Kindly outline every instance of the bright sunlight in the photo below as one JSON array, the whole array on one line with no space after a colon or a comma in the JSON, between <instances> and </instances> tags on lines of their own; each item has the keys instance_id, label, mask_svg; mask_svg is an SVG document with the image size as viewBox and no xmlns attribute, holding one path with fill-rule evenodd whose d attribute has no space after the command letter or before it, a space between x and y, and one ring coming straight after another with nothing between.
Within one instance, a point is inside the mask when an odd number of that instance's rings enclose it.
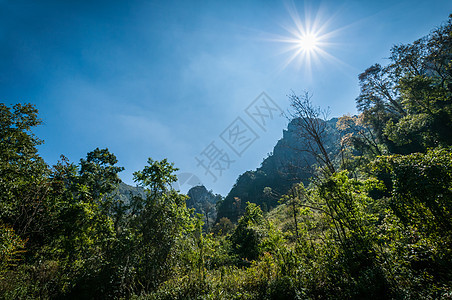
<instances>
[{"instance_id":1,"label":"bright sunlight","mask_svg":"<svg viewBox=\"0 0 452 300\"><path fill-rule=\"evenodd\" d=\"M318 38L315 34L309 33L307 34L306 34L299 39L298 44L299 48L303 50L304 51L315 51L317 47L318 43Z\"/></svg>"},{"instance_id":2,"label":"bright sunlight","mask_svg":"<svg viewBox=\"0 0 452 300\"><path fill-rule=\"evenodd\" d=\"M297 9L293 3L286 6L291 18L290 24L280 25L288 32L288 36L279 36L270 40L286 44L282 50L281 54L288 54L287 58L281 66L282 70L293 64L297 69L303 69L308 76L312 76L313 66L318 65L323 62L328 61L340 65L344 64L328 52L328 48L333 47L333 39L342 28L331 30L332 24L332 19L323 17L321 11L314 12L310 9L305 7L303 16L300 16Z\"/></svg>"}]
</instances>

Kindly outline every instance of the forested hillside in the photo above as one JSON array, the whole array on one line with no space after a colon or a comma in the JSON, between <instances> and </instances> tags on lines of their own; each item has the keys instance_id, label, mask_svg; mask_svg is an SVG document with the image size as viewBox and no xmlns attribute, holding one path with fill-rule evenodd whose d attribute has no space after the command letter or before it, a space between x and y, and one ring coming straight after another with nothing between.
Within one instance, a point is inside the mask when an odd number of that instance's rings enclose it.
<instances>
[{"instance_id":1,"label":"forested hillside","mask_svg":"<svg viewBox=\"0 0 452 300\"><path fill-rule=\"evenodd\" d=\"M36 150L42 141L32 133L41 123L37 109L31 104L0 105L0 296L4 299L102 299L110 298L159 299L446 299L452 296L452 16L427 36L408 44L394 45L387 65L374 64L359 75L360 93L356 99L359 114L326 121L323 109L316 106L309 93L290 96L290 116L293 120L283 138L258 170L242 174L221 206L214 226L204 226L209 217L187 208L187 197L171 188L176 179L174 165L166 160L157 161L150 158L143 169L134 173L134 180L145 192L138 190L127 197L116 197L114 192L120 182L118 175L123 169L109 150L96 148L75 164L63 156L55 166L48 166ZM301 140L295 144L286 142L296 135Z\"/></svg>"},{"instance_id":2,"label":"forested hillside","mask_svg":"<svg viewBox=\"0 0 452 300\"><path fill-rule=\"evenodd\" d=\"M256 203L266 212L279 205L279 199L295 184L301 182L307 185L317 166L315 158L309 151L307 151L303 129L298 118L294 118L289 122L287 130L283 130L283 137L277 143L269 156L263 160L261 166L254 171L248 171L240 175L229 193L221 204L218 209L218 219L225 217L235 222L244 213L247 202ZM328 149L329 155L334 156L339 150L339 133L336 127L337 118L326 121L319 119L319 122L325 122L325 127L328 129L325 137L325 144Z\"/></svg>"}]
</instances>

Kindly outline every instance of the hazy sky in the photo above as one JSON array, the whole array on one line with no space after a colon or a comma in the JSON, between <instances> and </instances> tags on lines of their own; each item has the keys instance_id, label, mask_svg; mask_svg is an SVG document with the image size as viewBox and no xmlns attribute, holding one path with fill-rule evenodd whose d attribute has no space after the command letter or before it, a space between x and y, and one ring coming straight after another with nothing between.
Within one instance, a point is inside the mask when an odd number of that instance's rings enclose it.
<instances>
[{"instance_id":1,"label":"hazy sky","mask_svg":"<svg viewBox=\"0 0 452 300\"><path fill-rule=\"evenodd\" d=\"M452 13L452 0L402 1L179 1L50 1L0 0L0 101L9 104L27 101L36 105L44 122L35 132L46 143L38 149L48 164L54 164L62 153L75 163L96 147L106 147L118 157L120 165L127 169L120 176L127 183L132 184L132 173L143 168L148 157L159 160L165 158L175 163L184 178L193 173L208 188L225 196L241 172L257 168L281 136L287 122L275 109L287 110L288 104L287 95L293 91L298 94L306 90L312 93L314 102L323 107L330 107L332 117L356 112L354 100L359 92L357 76L374 63L386 64L391 45L411 42L429 33ZM297 26L318 34L317 51L301 53L292 60L298 45L282 41L294 38ZM180 187L184 192L190 187L187 182ZM264 91L269 98L257 98ZM261 116L252 114L260 107Z\"/></svg>"}]
</instances>

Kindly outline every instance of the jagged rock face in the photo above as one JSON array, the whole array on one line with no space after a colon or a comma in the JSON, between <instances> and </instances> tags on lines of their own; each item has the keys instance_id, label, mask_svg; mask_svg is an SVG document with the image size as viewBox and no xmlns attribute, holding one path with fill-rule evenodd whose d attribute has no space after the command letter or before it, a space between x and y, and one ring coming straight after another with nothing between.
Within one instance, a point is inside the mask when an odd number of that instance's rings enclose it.
<instances>
[{"instance_id":1,"label":"jagged rock face","mask_svg":"<svg viewBox=\"0 0 452 300\"><path fill-rule=\"evenodd\" d=\"M228 217L231 221L236 222L243 213L247 202L258 203L265 212L277 206L280 198L296 183L302 182L307 185L312 174L316 159L308 152L306 152L306 142L301 134L298 119L294 119L288 125L288 129L283 131L283 137L277 142L272 153L262 162L261 166L254 171L248 171L240 175L235 184L225 199L218 208L217 221L222 217ZM333 152L338 149L337 140L336 119L327 120L327 132L326 147L328 152ZM271 193L264 193L265 186L271 188Z\"/></svg>"},{"instance_id":2,"label":"jagged rock face","mask_svg":"<svg viewBox=\"0 0 452 300\"><path fill-rule=\"evenodd\" d=\"M194 186L188 191L187 196L186 204L188 208L195 208L195 213L208 214L210 218L216 219L216 203L222 200L222 196L209 191L203 186ZM146 193L144 188L139 186L133 186L120 182L116 190L109 195L114 199L123 201L126 204L130 202L130 196L139 196L146 199Z\"/></svg>"},{"instance_id":3,"label":"jagged rock face","mask_svg":"<svg viewBox=\"0 0 452 300\"><path fill-rule=\"evenodd\" d=\"M208 202L214 204L216 203L217 199L215 195L211 192L206 189L205 186L200 185L202 186L197 186L193 187L188 191L187 196L189 196L189 198L187 201L187 205L191 206L195 204L196 203L201 203Z\"/></svg>"},{"instance_id":4,"label":"jagged rock face","mask_svg":"<svg viewBox=\"0 0 452 300\"><path fill-rule=\"evenodd\" d=\"M216 217L216 203L222 199L221 195L215 195L212 191L208 191L205 186L197 186L193 187L188 191L187 196L189 197L186 202L188 208L194 208L196 213L200 213L214 220Z\"/></svg>"}]
</instances>

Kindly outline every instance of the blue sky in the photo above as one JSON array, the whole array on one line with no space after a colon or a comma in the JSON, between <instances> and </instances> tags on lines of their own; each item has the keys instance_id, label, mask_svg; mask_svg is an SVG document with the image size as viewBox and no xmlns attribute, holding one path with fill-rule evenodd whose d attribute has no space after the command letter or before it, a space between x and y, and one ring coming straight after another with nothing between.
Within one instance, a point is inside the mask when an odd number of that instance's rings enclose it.
<instances>
[{"instance_id":1,"label":"blue sky","mask_svg":"<svg viewBox=\"0 0 452 300\"><path fill-rule=\"evenodd\" d=\"M226 195L240 173L259 166L281 136L288 120L275 115L261 129L244 111L262 92L266 92L277 106L284 110L288 107L287 94L311 91L315 104L331 108L331 117L356 112L354 100L359 92L357 75L376 62L386 64L391 45L411 42L423 36L447 19L452 10L451 1L221 1L50 1L0 0L0 101L9 104L27 101L36 105L44 122L35 132L46 143L40 147L40 153L49 164L54 164L62 153L75 163L96 147L108 147L126 169L120 176L127 183L132 184L132 173L143 168L148 157L171 160L184 173L194 174L208 189ZM288 44L279 40L293 37L290 31L296 28L296 19L304 26L320 28L325 38L319 48L329 55L314 54L310 60L299 57L288 63L294 51L287 51ZM219 136L239 116L258 136L239 157ZM196 162L212 142L232 161L215 179ZM190 186L186 184L180 188L184 191Z\"/></svg>"}]
</instances>

